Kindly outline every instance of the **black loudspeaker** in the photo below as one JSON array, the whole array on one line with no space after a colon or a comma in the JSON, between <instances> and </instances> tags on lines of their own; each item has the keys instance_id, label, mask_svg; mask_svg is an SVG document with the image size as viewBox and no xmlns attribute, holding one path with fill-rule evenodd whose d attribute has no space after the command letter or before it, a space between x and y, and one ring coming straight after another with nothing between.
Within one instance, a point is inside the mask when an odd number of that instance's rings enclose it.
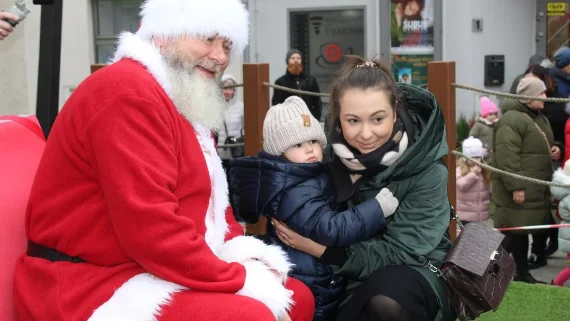
<instances>
[{"instance_id":1,"label":"black loudspeaker","mask_svg":"<svg viewBox=\"0 0 570 321\"><path fill-rule=\"evenodd\" d=\"M504 84L505 62L505 55L486 55L484 58L484 84L486 87L501 86Z\"/></svg>"},{"instance_id":2,"label":"black loudspeaker","mask_svg":"<svg viewBox=\"0 0 570 321\"><path fill-rule=\"evenodd\" d=\"M36 5L53 5L55 0L33 0L33 4Z\"/></svg>"}]
</instances>

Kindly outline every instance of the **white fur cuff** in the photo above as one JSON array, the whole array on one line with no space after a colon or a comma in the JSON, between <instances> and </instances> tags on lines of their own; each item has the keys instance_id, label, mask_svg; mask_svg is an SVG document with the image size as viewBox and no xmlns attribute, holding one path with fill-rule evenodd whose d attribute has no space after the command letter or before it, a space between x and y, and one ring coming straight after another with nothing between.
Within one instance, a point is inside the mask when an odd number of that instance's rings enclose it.
<instances>
[{"instance_id":1,"label":"white fur cuff","mask_svg":"<svg viewBox=\"0 0 570 321\"><path fill-rule=\"evenodd\" d=\"M273 272L269 271L264 263L257 261L250 261L243 264L246 270L246 275L244 287L236 294L249 297L259 301L266 305L270 309L277 320L279 320L287 314L292 304L292 292L286 289L281 280Z\"/></svg>"},{"instance_id":2,"label":"white fur cuff","mask_svg":"<svg viewBox=\"0 0 570 321\"><path fill-rule=\"evenodd\" d=\"M249 260L254 259L260 260L270 268L278 272L282 277L282 282L285 282L292 265L289 261L287 255L279 246L266 244L262 241L254 237L248 236L238 236L224 243L218 257L227 262L234 262L243 263Z\"/></svg>"}]
</instances>

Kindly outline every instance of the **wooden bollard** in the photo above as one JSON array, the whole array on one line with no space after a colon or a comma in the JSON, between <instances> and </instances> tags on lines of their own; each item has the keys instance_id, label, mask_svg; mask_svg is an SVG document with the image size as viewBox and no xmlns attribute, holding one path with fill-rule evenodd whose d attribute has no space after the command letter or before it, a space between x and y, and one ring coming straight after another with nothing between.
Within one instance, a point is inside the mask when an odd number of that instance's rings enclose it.
<instances>
[{"instance_id":1,"label":"wooden bollard","mask_svg":"<svg viewBox=\"0 0 570 321\"><path fill-rule=\"evenodd\" d=\"M455 81L455 62L448 62L437 61L428 63L428 90L434 94L440 104L446 123L446 137L449 150L449 154L443 158L448 168L449 173L448 178L448 191L449 199L454 207L456 206L456 165L455 156L450 152L456 148L456 93L455 89L452 85ZM449 228L452 242L454 242L457 234L457 229L455 221L451 220Z\"/></svg>"},{"instance_id":2,"label":"wooden bollard","mask_svg":"<svg viewBox=\"0 0 570 321\"><path fill-rule=\"evenodd\" d=\"M263 146L263 122L270 105L269 87L263 85L263 81L269 83L269 64L264 63L262 64L243 64L243 71L244 111L244 135L245 139L244 152L245 156L256 156ZM246 229L247 234L261 235L266 233L266 218L262 216L257 224L247 224Z\"/></svg>"}]
</instances>

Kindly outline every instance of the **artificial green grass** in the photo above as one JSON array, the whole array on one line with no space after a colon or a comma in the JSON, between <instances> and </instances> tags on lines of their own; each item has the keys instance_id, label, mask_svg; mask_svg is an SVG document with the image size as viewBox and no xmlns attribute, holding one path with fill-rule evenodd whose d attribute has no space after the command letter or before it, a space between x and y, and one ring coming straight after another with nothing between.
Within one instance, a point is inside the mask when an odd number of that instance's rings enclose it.
<instances>
[{"instance_id":1,"label":"artificial green grass","mask_svg":"<svg viewBox=\"0 0 570 321\"><path fill-rule=\"evenodd\" d=\"M547 285L534 285L517 282L512 282L497 312L489 312L482 315L478 320L485 321L515 321L527 320L531 321L562 320L570 320L570 288L566 287L559 287Z\"/></svg>"}]
</instances>

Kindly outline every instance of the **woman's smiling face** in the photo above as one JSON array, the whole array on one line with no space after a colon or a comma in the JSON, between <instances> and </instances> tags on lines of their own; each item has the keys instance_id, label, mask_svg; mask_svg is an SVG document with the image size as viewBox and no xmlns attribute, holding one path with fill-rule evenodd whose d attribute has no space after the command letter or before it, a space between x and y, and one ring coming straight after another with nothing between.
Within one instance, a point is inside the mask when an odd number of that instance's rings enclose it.
<instances>
[{"instance_id":1,"label":"woman's smiling face","mask_svg":"<svg viewBox=\"0 0 570 321\"><path fill-rule=\"evenodd\" d=\"M385 144L391 137L396 118L396 114L394 109L391 105L388 95L382 90L372 88L367 90L351 89L347 89L342 95L339 100L340 105L339 116L340 123L343 135L348 144L355 148L362 154L370 153Z\"/></svg>"}]
</instances>

